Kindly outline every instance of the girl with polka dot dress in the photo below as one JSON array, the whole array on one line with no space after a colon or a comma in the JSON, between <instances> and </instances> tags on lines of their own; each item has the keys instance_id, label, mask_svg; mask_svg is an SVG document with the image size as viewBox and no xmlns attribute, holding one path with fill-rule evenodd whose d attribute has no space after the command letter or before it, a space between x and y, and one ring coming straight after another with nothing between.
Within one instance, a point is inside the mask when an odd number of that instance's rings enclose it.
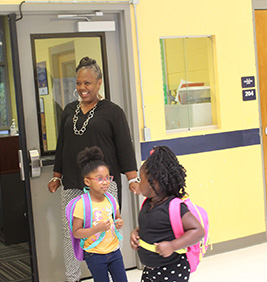
<instances>
[{"instance_id":1,"label":"girl with polka dot dress","mask_svg":"<svg viewBox=\"0 0 267 282\"><path fill-rule=\"evenodd\" d=\"M193 216L184 203L180 206L181 214L176 216L181 216L183 227L185 232L180 238L175 238L170 221L169 214L169 203L174 197L182 198L188 194L185 191L185 183L186 171L177 159L174 153L167 146L157 146L149 153L151 154L143 164L140 170L140 181L139 188L142 195L146 197L138 217L139 226L131 232L131 247L138 252L139 257L142 263L145 266L142 275L141 282L147 282L151 281L156 282L172 282L189 281L190 273L190 267L185 252L186 248L199 242L204 236L205 232L198 220Z\"/></svg>"}]
</instances>

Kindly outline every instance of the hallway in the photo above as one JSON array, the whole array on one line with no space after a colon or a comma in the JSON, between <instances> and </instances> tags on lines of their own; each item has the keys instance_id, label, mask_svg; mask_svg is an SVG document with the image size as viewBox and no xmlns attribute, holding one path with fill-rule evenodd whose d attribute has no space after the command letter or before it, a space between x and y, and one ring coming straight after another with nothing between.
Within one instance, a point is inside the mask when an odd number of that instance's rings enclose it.
<instances>
[{"instance_id":1,"label":"hallway","mask_svg":"<svg viewBox=\"0 0 267 282\"><path fill-rule=\"evenodd\" d=\"M265 243L234 251L212 256L206 257L203 260L200 264L197 271L191 275L190 282L267 282L267 243ZM130 270L132 271L127 271L127 275L130 282L140 282L141 272L140 270ZM83 281L91 282L94 280L91 279Z\"/></svg>"}]
</instances>

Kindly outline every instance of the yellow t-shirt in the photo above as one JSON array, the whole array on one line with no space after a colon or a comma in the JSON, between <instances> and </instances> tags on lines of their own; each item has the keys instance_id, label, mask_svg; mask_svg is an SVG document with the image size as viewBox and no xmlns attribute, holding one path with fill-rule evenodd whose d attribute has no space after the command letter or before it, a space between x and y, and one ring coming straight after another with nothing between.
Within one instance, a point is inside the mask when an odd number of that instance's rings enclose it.
<instances>
[{"instance_id":1,"label":"yellow t-shirt","mask_svg":"<svg viewBox=\"0 0 267 282\"><path fill-rule=\"evenodd\" d=\"M92 202L93 226L95 226L101 221L109 219L111 223L111 228L107 231L103 240L95 247L87 251L91 253L95 253L106 254L112 252L118 248L119 242L114 230L114 223L112 215L113 210L111 204L106 197L102 202ZM75 207L74 213L74 217L84 219L83 208L83 203L81 198L77 203ZM98 239L101 233L101 232L93 235L86 240L84 244L84 248L89 247L92 243ZM117 201L116 202L116 209L120 208L119 207Z\"/></svg>"}]
</instances>

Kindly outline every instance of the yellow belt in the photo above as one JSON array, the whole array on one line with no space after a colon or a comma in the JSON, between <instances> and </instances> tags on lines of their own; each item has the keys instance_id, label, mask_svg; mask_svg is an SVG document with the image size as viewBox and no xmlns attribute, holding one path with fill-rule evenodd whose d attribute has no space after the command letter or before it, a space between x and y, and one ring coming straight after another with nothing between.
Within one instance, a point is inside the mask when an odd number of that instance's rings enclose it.
<instances>
[{"instance_id":1,"label":"yellow belt","mask_svg":"<svg viewBox=\"0 0 267 282\"><path fill-rule=\"evenodd\" d=\"M156 248L157 247L153 244L150 244L146 242L141 239L139 239L140 246L145 249L150 251L153 252L157 253ZM181 249L179 250L174 251L179 254L187 253L187 249Z\"/></svg>"}]
</instances>

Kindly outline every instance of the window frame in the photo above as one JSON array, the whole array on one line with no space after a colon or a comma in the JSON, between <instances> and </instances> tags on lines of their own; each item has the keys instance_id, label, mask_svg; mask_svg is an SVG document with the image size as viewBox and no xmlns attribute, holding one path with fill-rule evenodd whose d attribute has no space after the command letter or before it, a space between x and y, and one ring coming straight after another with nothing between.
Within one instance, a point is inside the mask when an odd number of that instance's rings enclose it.
<instances>
[{"instance_id":1,"label":"window frame","mask_svg":"<svg viewBox=\"0 0 267 282\"><path fill-rule=\"evenodd\" d=\"M165 124L166 128L165 130L167 135L178 133L182 133L194 131L214 130L219 128L218 119L219 112L218 111L218 95L216 73L216 54L214 47L214 43L215 39L214 35L196 35L192 36L163 36L159 37L160 44L161 60L162 75L163 85L163 90L164 110ZM167 129L166 111L165 106L170 104L164 103L170 98L166 97L166 93L169 93L169 83L167 83L167 78L166 53L164 41L166 39L189 39L192 38L210 38L211 42L210 47L211 47L211 51L210 55L212 59L212 81L214 92L215 102L211 102L212 110L211 108L212 118L215 110L216 112L216 118L215 116L216 123L207 125L191 127L178 128L172 129ZM186 61L185 64L186 67Z\"/></svg>"}]
</instances>

